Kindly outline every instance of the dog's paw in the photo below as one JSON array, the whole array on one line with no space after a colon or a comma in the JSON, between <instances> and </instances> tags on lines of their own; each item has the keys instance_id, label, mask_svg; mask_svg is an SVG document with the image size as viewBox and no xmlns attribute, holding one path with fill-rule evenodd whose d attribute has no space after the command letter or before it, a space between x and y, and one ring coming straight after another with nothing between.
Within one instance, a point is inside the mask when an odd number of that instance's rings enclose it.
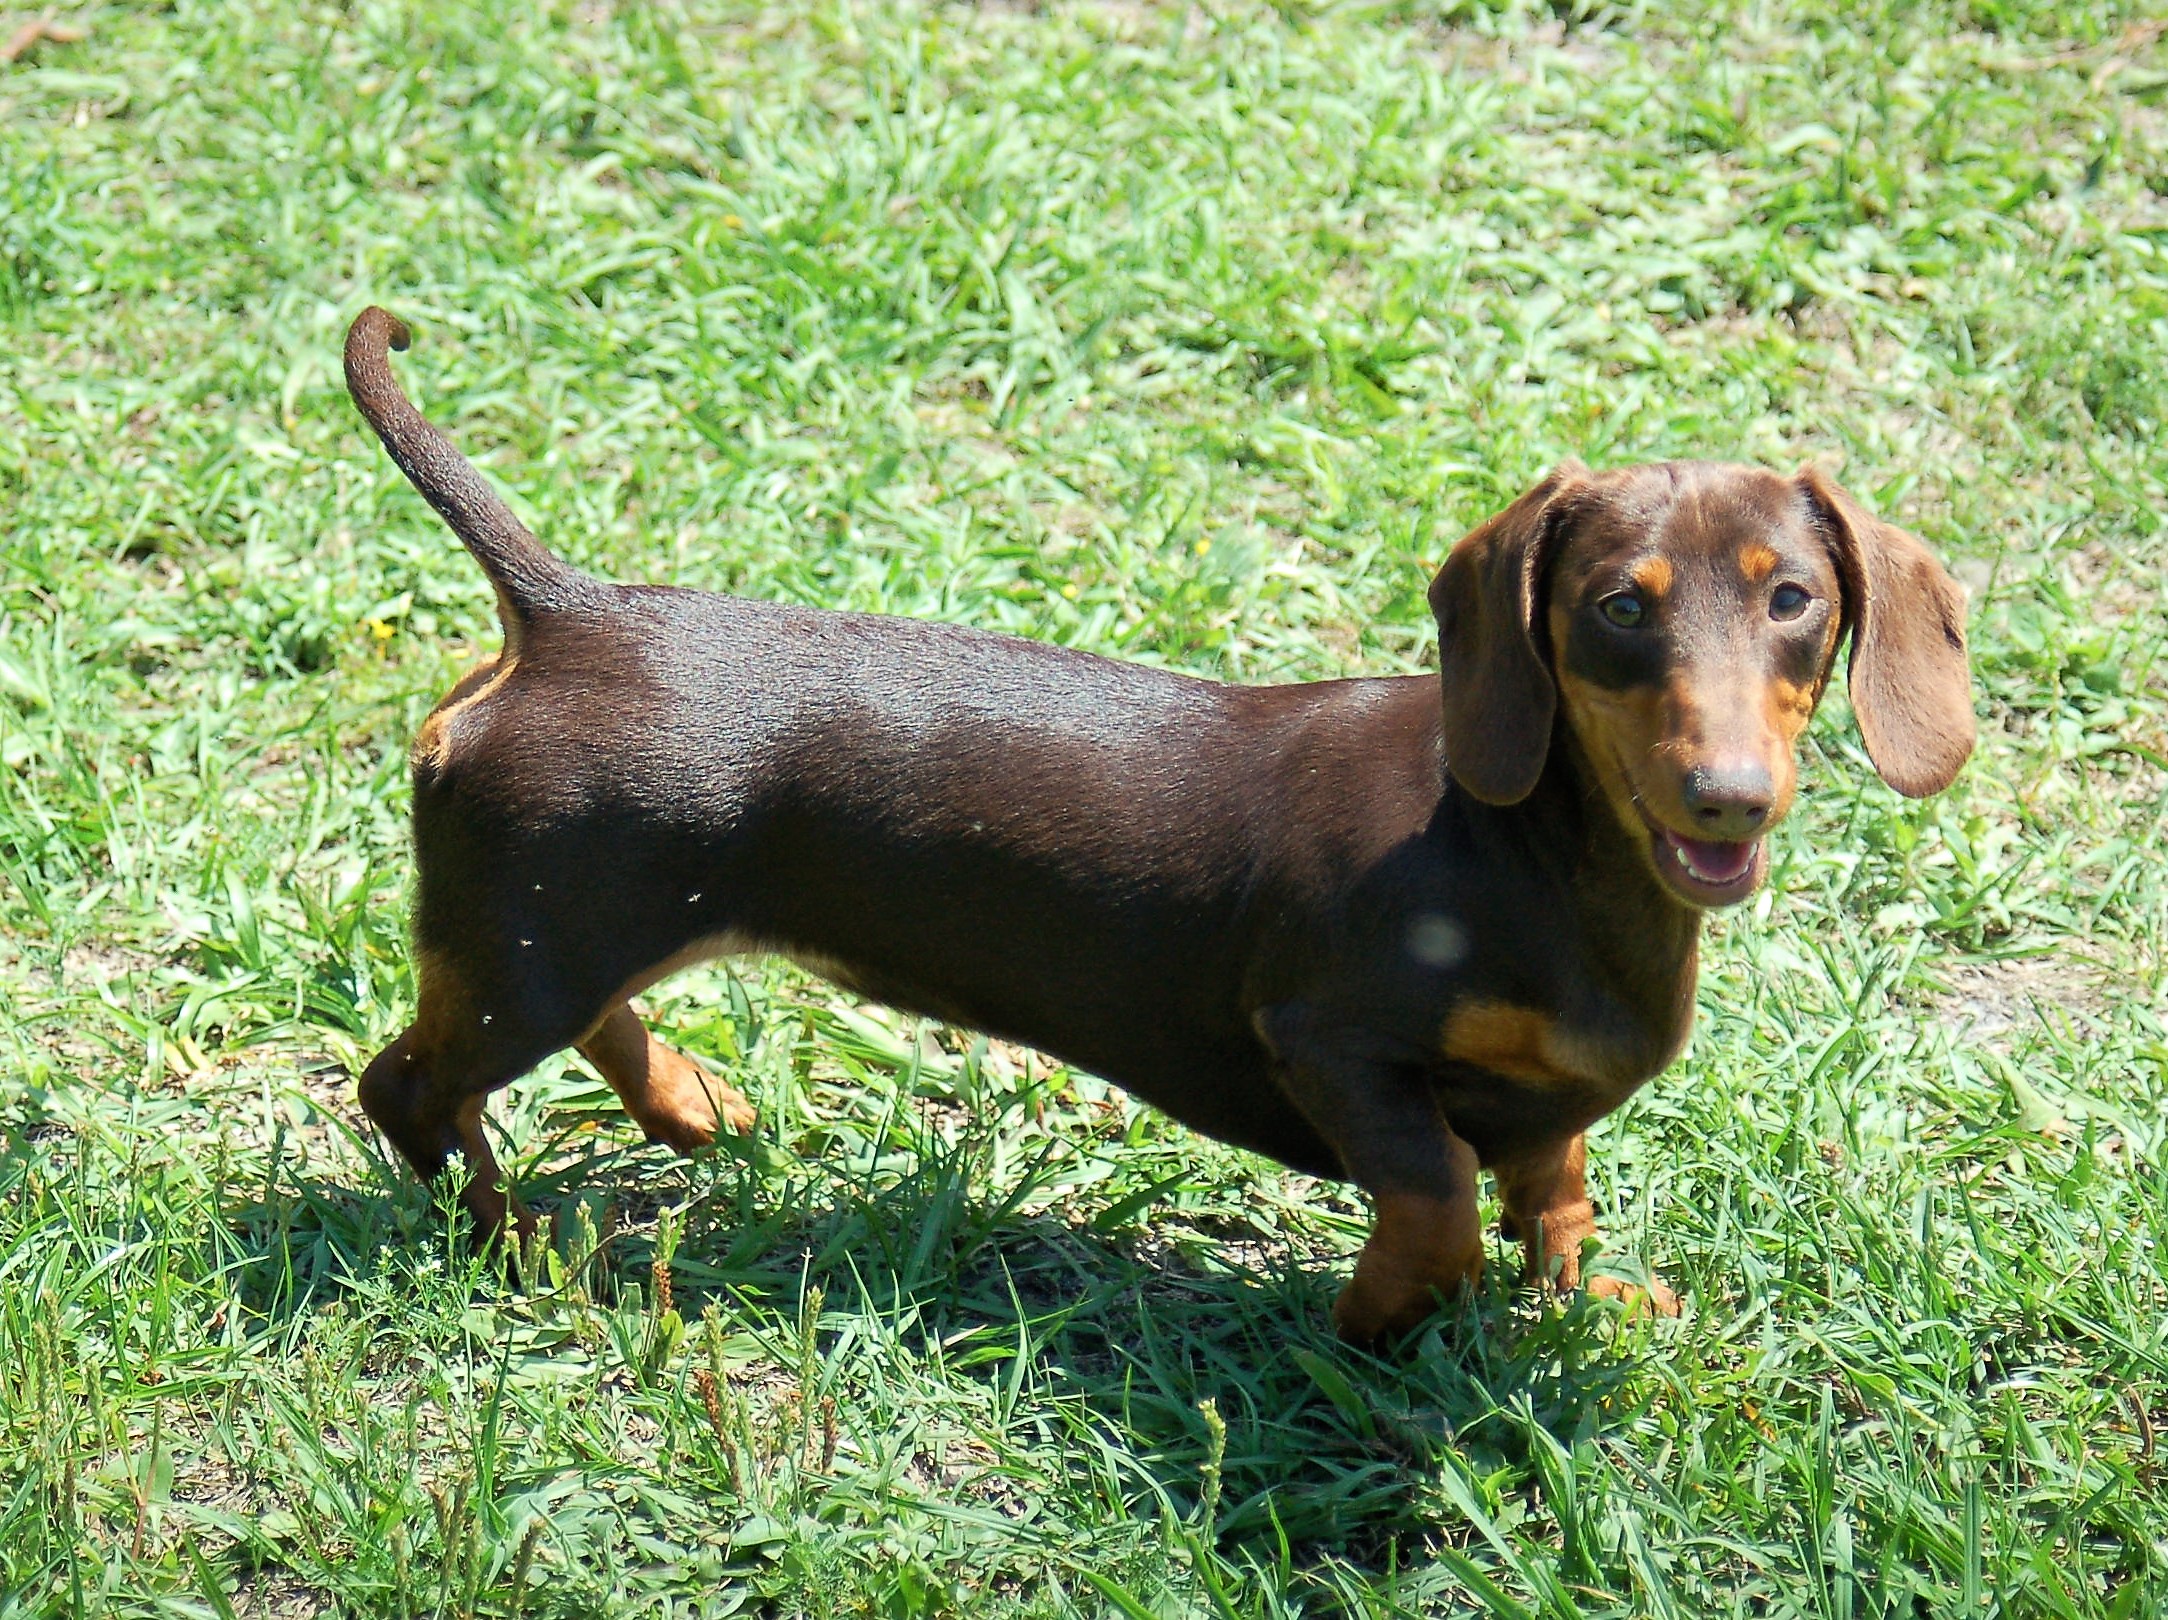
<instances>
[{"instance_id":1,"label":"dog's paw","mask_svg":"<svg viewBox=\"0 0 2168 1620\"><path fill-rule=\"evenodd\" d=\"M1636 1315L1645 1313L1664 1318L1677 1318L1681 1308L1678 1296L1667 1284L1652 1274L1647 1277L1645 1286L1609 1275L1596 1274L1586 1277L1583 1290L1591 1296L1616 1300L1626 1307L1628 1314Z\"/></svg>"},{"instance_id":2,"label":"dog's paw","mask_svg":"<svg viewBox=\"0 0 2168 1620\"><path fill-rule=\"evenodd\" d=\"M1474 1286L1481 1273L1477 1267L1459 1274L1420 1281L1406 1277L1382 1278L1359 1271L1342 1289L1332 1308L1333 1325L1339 1338L1350 1345L1370 1349L1396 1341L1427 1320L1464 1289Z\"/></svg>"},{"instance_id":3,"label":"dog's paw","mask_svg":"<svg viewBox=\"0 0 2168 1620\"><path fill-rule=\"evenodd\" d=\"M757 1111L742 1094L733 1088L718 1083L716 1101L721 1124L735 1135L751 1135L758 1123Z\"/></svg>"},{"instance_id":4,"label":"dog's paw","mask_svg":"<svg viewBox=\"0 0 2168 1620\"><path fill-rule=\"evenodd\" d=\"M1430 1316L1437 1309L1438 1299L1429 1291L1397 1299L1383 1298L1378 1291L1352 1282L1343 1288L1333 1305L1332 1318L1336 1334L1346 1344L1370 1350L1400 1338Z\"/></svg>"},{"instance_id":5,"label":"dog's paw","mask_svg":"<svg viewBox=\"0 0 2168 1620\"><path fill-rule=\"evenodd\" d=\"M691 1059L657 1042L652 1048L643 1107L635 1117L647 1138L689 1155L712 1145L720 1131L749 1135L757 1123L757 1112L743 1094Z\"/></svg>"}]
</instances>

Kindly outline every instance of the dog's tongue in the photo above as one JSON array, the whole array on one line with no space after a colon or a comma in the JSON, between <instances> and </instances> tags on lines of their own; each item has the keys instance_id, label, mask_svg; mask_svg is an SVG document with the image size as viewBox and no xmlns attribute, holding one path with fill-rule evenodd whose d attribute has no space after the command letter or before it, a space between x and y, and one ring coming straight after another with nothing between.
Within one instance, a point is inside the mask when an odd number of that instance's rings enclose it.
<instances>
[{"instance_id":1,"label":"dog's tongue","mask_svg":"<svg viewBox=\"0 0 2168 1620\"><path fill-rule=\"evenodd\" d=\"M1733 882L1745 874L1753 861L1756 845L1753 841L1718 841L1698 840L1667 833L1666 837L1689 874L1705 883L1722 884Z\"/></svg>"}]
</instances>

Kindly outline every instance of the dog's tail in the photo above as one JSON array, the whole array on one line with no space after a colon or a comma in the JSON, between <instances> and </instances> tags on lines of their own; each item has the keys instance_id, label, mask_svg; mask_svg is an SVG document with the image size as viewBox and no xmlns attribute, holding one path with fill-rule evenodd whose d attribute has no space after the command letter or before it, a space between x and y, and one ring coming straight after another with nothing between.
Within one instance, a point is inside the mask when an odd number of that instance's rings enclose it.
<instances>
[{"instance_id":1,"label":"dog's tail","mask_svg":"<svg viewBox=\"0 0 2168 1620\"><path fill-rule=\"evenodd\" d=\"M381 307L369 306L354 320L345 339L344 362L349 393L407 479L419 490L464 543L494 585L508 637L515 637L537 610L567 605L593 588L593 580L545 549L448 438L423 418L392 377L387 350L407 350L411 336L406 324Z\"/></svg>"}]
</instances>

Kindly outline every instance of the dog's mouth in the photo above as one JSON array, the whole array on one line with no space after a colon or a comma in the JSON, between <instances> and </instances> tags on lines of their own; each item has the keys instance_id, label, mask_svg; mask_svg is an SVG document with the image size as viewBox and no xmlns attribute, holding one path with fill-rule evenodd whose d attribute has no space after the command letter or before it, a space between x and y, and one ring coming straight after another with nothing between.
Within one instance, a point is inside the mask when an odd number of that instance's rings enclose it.
<instances>
[{"instance_id":1,"label":"dog's mouth","mask_svg":"<svg viewBox=\"0 0 2168 1620\"><path fill-rule=\"evenodd\" d=\"M1687 903L1702 907L1721 907L1742 901L1758 886L1766 872L1766 849L1762 837L1741 841L1702 840L1685 837L1650 822L1654 862L1660 878Z\"/></svg>"}]
</instances>

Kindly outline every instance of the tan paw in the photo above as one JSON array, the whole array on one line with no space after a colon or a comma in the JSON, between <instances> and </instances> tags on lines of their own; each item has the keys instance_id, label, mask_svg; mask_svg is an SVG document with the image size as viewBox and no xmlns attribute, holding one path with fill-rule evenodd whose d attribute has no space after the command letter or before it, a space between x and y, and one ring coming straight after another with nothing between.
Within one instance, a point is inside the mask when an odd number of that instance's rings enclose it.
<instances>
[{"instance_id":1,"label":"tan paw","mask_svg":"<svg viewBox=\"0 0 2168 1620\"><path fill-rule=\"evenodd\" d=\"M648 1138L687 1154L712 1146L720 1128L739 1135L750 1134L757 1122L757 1113L744 1095L691 1059L657 1043L652 1048L644 1105L636 1120Z\"/></svg>"},{"instance_id":2,"label":"tan paw","mask_svg":"<svg viewBox=\"0 0 2168 1620\"><path fill-rule=\"evenodd\" d=\"M751 1135L758 1123L757 1112L751 1103L736 1089L718 1084L717 1102L720 1110L722 1124L735 1135Z\"/></svg>"},{"instance_id":3,"label":"tan paw","mask_svg":"<svg viewBox=\"0 0 2168 1620\"><path fill-rule=\"evenodd\" d=\"M1645 1287L1611 1275L1595 1274L1585 1279L1585 1292L1594 1297L1613 1299L1623 1303L1630 1315L1651 1314L1659 1317L1674 1318L1680 1314L1680 1302L1674 1291L1660 1279L1650 1274Z\"/></svg>"},{"instance_id":4,"label":"tan paw","mask_svg":"<svg viewBox=\"0 0 2168 1620\"><path fill-rule=\"evenodd\" d=\"M1336 1333L1344 1342L1366 1348L1397 1340L1435 1314L1443 1301L1450 1301L1464 1289L1474 1287L1481 1275L1480 1255L1473 1264L1454 1274L1424 1280L1405 1274L1381 1275L1378 1267L1360 1267L1338 1296L1331 1312Z\"/></svg>"},{"instance_id":5,"label":"tan paw","mask_svg":"<svg viewBox=\"0 0 2168 1620\"><path fill-rule=\"evenodd\" d=\"M1335 1329L1346 1342L1370 1346L1407 1332L1433 1314L1441 1298L1449 1299L1480 1278L1485 1258L1473 1198L1474 1155L1463 1147L1468 1184L1445 1198L1410 1193L1384 1193L1374 1197L1375 1219L1352 1276L1334 1304Z\"/></svg>"},{"instance_id":6,"label":"tan paw","mask_svg":"<svg viewBox=\"0 0 2168 1620\"><path fill-rule=\"evenodd\" d=\"M1348 1344L1367 1349L1396 1340L1428 1318L1438 1307L1437 1295L1429 1289L1390 1298L1380 1290L1353 1280L1342 1289L1333 1306L1332 1317L1337 1336Z\"/></svg>"}]
</instances>

